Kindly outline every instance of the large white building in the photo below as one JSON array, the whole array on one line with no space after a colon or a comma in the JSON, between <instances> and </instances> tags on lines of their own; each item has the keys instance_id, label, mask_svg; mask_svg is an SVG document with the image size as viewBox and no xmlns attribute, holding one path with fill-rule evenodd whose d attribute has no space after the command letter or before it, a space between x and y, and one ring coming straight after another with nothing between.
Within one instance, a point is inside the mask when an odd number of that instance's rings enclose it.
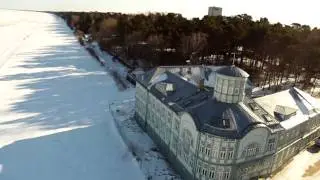
<instances>
[{"instance_id":1,"label":"large white building","mask_svg":"<svg viewBox=\"0 0 320 180\"><path fill-rule=\"evenodd\" d=\"M136 92L136 111L135 116L137 121L142 127L158 145L163 154L168 157L174 168L182 175L183 179L190 180L199 179L203 180L212 179L222 180L235 179L247 179L258 177L268 176L275 171L306 146L310 142L320 135L320 106L315 99L308 94L296 88L291 88L281 92L257 98L250 98L250 92L251 88L248 82L249 74L234 66L224 66L220 67L206 66L177 66L175 67L159 67L137 77Z\"/></svg>"},{"instance_id":2,"label":"large white building","mask_svg":"<svg viewBox=\"0 0 320 180\"><path fill-rule=\"evenodd\" d=\"M218 7L209 7L208 10L208 16L222 16L222 8Z\"/></svg>"}]
</instances>

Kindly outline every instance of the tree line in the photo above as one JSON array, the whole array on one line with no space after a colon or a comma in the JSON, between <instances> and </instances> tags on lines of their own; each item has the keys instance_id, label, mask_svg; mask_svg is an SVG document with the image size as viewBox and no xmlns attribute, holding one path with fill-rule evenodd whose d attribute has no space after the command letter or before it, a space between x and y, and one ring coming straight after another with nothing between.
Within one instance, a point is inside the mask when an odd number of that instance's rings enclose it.
<instances>
[{"instance_id":1,"label":"tree line","mask_svg":"<svg viewBox=\"0 0 320 180\"><path fill-rule=\"evenodd\" d=\"M85 34L91 34L94 40L98 42L102 48L124 59L137 66L143 66L149 68L162 65L204 64L211 65L227 65L234 64L246 70L251 76L251 80L258 86L279 89L284 82L306 89L315 87L320 70L320 29L296 23L289 25L279 23L271 24L266 17L255 21L247 14L228 17L222 16L187 19L180 14L170 13L129 14L89 12L60 12L55 13L63 18L70 27Z\"/></svg>"}]
</instances>

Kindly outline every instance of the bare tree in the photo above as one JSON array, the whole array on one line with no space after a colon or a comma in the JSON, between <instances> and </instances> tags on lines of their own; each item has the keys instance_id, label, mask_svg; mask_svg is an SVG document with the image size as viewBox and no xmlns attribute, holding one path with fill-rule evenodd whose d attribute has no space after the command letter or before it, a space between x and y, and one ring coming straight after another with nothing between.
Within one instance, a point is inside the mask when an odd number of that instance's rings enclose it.
<instances>
[{"instance_id":1,"label":"bare tree","mask_svg":"<svg viewBox=\"0 0 320 180\"><path fill-rule=\"evenodd\" d=\"M199 32L197 33L193 33L189 36L183 36L181 40L181 51L184 57L186 58L190 58L191 62L192 60L194 64L195 62L195 56L201 52L206 47L207 43L207 34Z\"/></svg>"},{"instance_id":2,"label":"bare tree","mask_svg":"<svg viewBox=\"0 0 320 180\"><path fill-rule=\"evenodd\" d=\"M116 31L117 25L117 19L113 18L108 18L104 19L101 23L99 33L98 31L98 36L100 40L106 40L112 37Z\"/></svg>"}]
</instances>

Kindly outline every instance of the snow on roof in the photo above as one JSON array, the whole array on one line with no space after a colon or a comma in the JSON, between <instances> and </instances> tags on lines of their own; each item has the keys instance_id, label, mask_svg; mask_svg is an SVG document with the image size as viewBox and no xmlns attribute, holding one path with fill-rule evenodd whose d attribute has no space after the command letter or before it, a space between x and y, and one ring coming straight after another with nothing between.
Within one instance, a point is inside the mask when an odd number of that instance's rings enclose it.
<instances>
[{"instance_id":1,"label":"snow on roof","mask_svg":"<svg viewBox=\"0 0 320 180\"><path fill-rule=\"evenodd\" d=\"M308 116L304 115L303 115L299 110L295 116L293 116L287 120L280 122L280 125L285 129L290 129L296 126L297 125L302 123L308 120L309 118Z\"/></svg>"},{"instance_id":2,"label":"snow on roof","mask_svg":"<svg viewBox=\"0 0 320 180\"><path fill-rule=\"evenodd\" d=\"M315 98L313 97L309 94L299 89L294 87L293 89L302 96L305 103L309 103L308 104L311 110L312 109L320 109L320 105L319 101Z\"/></svg>"},{"instance_id":3,"label":"snow on roof","mask_svg":"<svg viewBox=\"0 0 320 180\"><path fill-rule=\"evenodd\" d=\"M309 117L319 113L319 104L315 98L308 94L296 88L290 88L292 89L285 90L280 92L265 96L253 99L255 102L265 109L268 113L274 117L274 112L280 111L287 114L296 110L296 114L287 120L280 122L281 125L285 128L290 128L295 126L309 119ZM280 110L279 107L285 107L285 109Z\"/></svg>"},{"instance_id":4,"label":"snow on roof","mask_svg":"<svg viewBox=\"0 0 320 180\"><path fill-rule=\"evenodd\" d=\"M162 73L154 77L150 80L150 84L149 87L153 86L153 85L166 80L167 78L167 74L166 73Z\"/></svg>"},{"instance_id":5,"label":"snow on roof","mask_svg":"<svg viewBox=\"0 0 320 180\"><path fill-rule=\"evenodd\" d=\"M233 65L231 66L226 66L222 67L216 71L217 73L228 76L237 77L249 77L249 74L243 70Z\"/></svg>"}]
</instances>

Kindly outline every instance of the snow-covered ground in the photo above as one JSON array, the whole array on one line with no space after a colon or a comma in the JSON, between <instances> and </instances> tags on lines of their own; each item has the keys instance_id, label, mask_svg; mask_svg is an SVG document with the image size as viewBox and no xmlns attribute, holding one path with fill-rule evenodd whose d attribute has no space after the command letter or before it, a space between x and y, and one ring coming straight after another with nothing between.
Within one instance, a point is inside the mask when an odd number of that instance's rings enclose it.
<instances>
[{"instance_id":1,"label":"snow-covered ground","mask_svg":"<svg viewBox=\"0 0 320 180\"><path fill-rule=\"evenodd\" d=\"M95 53L99 58L99 62L103 62L106 71L113 77L114 81L118 83L119 91L126 91L127 95L131 94L130 99L120 99L109 103L109 108L119 132L127 146L129 150L128 155L133 154L146 178L146 179L159 180L180 180L180 176L174 172L166 160L159 151L157 147L152 140L138 125L133 117L135 109L135 90L130 83L126 80L126 76L128 72L127 68L117 60L112 60L112 57L108 54L100 49L98 44L95 42L91 44L87 44L86 46L93 49ZM124 155L124 159L127 156L127 155Z\"/></svg>"},{"instance_id":2,"label":"snow-covered ground","mask_svg":"<svg viewBox=\"0 0 320 180\"><path fill-rule=\"evenodd\" d=\"M81 47L71 32L62 20L50 14L31 12L10 11L0 10L0 37L1 41L0 50L0 180L7 180L90 180L104 180L108 179L117 180L128 179L139 180L145 178L139 167L138 163L128 151L127 147L117 131L108 107L109 103L118 100L131 98L133 94L132 90L119 92L113 79L88 53L85 49Z\"/></svg>"},{"instance_id":3,"label":"snow-covered ground","mask_svg":"<svg viewBox=\"0 0 320 180\"><path fill-rule=\"evenodd\" d=\"M274 175L271 179L272 180L316 180L320 179L320 148L314 145L296 155L288 164L284 166L282 170Z\"/></svg>"},{"instance_id":4,"label":"snow-covered ground","mask_svg":"<svg viewBox=\"0 0 320 180\"><path fill-rule=\"evenodd\" d=\"M110 104L110 111L114 118L117 126L123 138L127 144L129 148L135 156L141 168L145 175L148 179L157 180L178 180L182 179L170 168L170 166L164 157L162 156L157 147L152 140L138 125L133 117L134 113L134 107L135 103L134 99L127 99L129 100L118 101Z\"/></svg>"},{"instance_id":5,"label":"snow-covered ground","mask_svg":"<svg viewBox=\"0 0 320 180\"><path fill-rule=\"evenodd\" d=\"M116 83L119 90L122 91L133 86L126 80L127 72L128 74L128 69L122 64L117 60L112 58L112 56L105 52L101 50L98 44L99 43L94 42L92 43L87 45L87 47L92 48L97 56L99 57L99 61L103 63L106 70L113 78Z\"/></svg>"}]
</instances>

